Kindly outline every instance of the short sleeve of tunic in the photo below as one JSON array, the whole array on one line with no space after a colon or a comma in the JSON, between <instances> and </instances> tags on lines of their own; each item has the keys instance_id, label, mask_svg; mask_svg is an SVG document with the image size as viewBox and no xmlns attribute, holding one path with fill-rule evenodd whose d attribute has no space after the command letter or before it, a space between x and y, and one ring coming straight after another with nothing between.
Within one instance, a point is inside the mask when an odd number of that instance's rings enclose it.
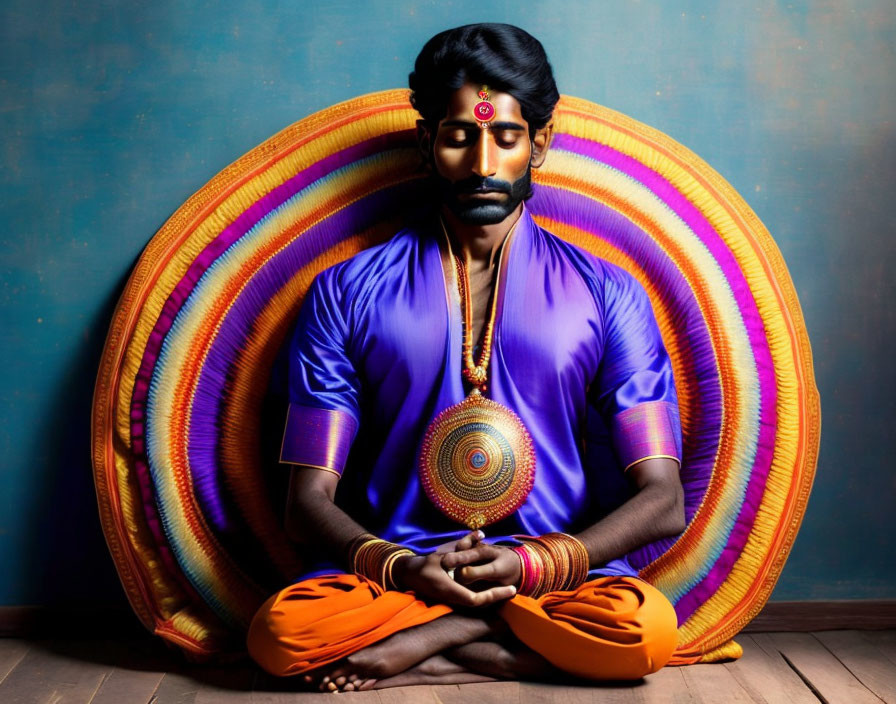
<instances>
[{"instance_id":1,"label":"short sleeve of tunic","mask_svg":"<svg viewBox=\"0 0 896 704\"><path fill-rule=\"evenodd\" d=\"M677 399L670 359L667 354L647 295L642 286L628 273L616 267L607 266L604 293L604 348L593 393L598 407L610 426L614 447L622 465L626 470L644 460L654 458L671 458L681 463L681 433Z\"/></svg>"},{"instance_id":2,"label":"short sleeve of tunic","mask_svg":"<svg viewBox=\"0 0 896 704\"><path fill-rule=\"evenodd\" d=\"M349 331L346 320L344 295L340 285L337 269L329 269L316 276L302 305L289 347L289 404L280 457L282 463L310 466L341 475L359 424L359 384L356 369L347 352Z\"/></svg>"}]
</instances>

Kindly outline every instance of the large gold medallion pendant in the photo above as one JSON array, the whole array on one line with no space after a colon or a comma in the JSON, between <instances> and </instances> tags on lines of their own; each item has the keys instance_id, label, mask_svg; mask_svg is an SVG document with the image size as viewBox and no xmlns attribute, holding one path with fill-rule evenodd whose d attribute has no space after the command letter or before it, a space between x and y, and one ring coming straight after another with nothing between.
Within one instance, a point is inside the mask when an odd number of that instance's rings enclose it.
<instances>
[{"instance_id":1,"label":"large gold medallion pendant","mask_svg":"<svg viewBox=\"0 0 896 704\"><path fill-rule=\"evenodd\" d=\"M420 479L429 498L444 514L474 530L498 521L515 512L524 502L533 487L535 472L535 455L530 435L519 416L510 409L483 396L475 389L465 400L442 411L430 424L425 435L419 459Z\"/></svg>"}]
</instances>

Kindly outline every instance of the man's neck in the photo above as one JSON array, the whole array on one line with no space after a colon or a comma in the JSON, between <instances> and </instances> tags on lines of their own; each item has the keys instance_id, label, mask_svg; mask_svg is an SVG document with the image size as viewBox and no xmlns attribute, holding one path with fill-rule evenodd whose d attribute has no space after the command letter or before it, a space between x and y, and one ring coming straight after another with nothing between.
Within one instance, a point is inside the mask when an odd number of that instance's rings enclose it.
<instances>
[{"instance_id":1,"label":"man's neck","mask_svg":"<svg viewBox=\"0 0 896 704\"><path fill-rule=\"evenodd\" d=\"M523 207L521 203L512 213L499 223L491 225L472 225L461 222L448 208L442 208L442 216L449 233L460 255L469 262L474 270L479 270L492 267L497 259L497 255L505 239L522 214Z\"/></svg>"}]
</instances>

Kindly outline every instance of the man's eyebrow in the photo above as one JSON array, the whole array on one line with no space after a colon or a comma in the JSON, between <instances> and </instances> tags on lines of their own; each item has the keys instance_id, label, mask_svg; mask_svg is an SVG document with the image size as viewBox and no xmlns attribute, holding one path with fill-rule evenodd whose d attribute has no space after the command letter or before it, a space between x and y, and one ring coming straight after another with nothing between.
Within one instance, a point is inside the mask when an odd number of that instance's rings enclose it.
<instances>
[{"instance_id":1,"label":"man's eyebrow","mask_svg":"<svg viewBox=\"0 0 896 704\"><path fill-rule=\"evenodd\" d=\"M498 121L489 124L489 129L498 130L526 131L526 127L518 123L506 121ZM441 123L440 127L450 127L468 129L479 129L479 123L465 120L447 120Z\"/></svg>"}]
</instances>

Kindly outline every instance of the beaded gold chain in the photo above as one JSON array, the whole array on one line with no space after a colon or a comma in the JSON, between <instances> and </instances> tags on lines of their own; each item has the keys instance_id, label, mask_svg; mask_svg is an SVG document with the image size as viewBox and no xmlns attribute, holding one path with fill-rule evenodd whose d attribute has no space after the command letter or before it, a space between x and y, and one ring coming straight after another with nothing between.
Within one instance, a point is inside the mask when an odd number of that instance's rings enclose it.
<instances>
[{"instance_id":1,"label":"beaded gold chain","mask_svg":"<svg viewBox=\"0 0 896 704\"><path fill-rule=\"evenodd\" d=\"M494 290L491 297L491 311L484 331L479 363L475 362L473 356L473 327L472 298L467 267L459 255L455 255L455 263L458 281L458 289L463 305L463 325L464 331L462 347L464 366L462 373L465 379L476 388L478 392L486 391L487 370L490 359L494 324L496 314L498 281L494 285Z\"/></svg>"}]
</instances>

